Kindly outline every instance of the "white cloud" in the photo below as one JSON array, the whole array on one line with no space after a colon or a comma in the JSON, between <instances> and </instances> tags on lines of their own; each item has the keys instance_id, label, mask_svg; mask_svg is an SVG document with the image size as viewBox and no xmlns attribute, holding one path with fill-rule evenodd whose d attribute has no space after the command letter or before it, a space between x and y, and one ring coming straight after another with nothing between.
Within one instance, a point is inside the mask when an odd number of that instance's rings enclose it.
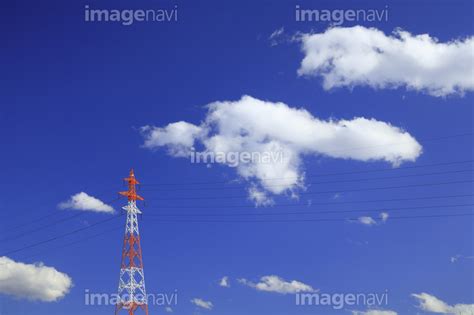
<instances>
[{"instance_id":1,"label":"white cloud","mask_svg":"<svg viewBox=\"0 0 474 315\"><path fill-rule=\"evenodd\" d=\"M20 298L31 300L37 300L45 302L53 302L62 298L68 293L72 286L72 280L67 274L59 272L55 268L45 266L41 263L35 264L28 264L17 262L7 257L0 257L0 293Z\"/></svg>"},{"instance_id":2,"label":"white cloud","mask_svg":"<svg viewBox=\"0 0 474 315\"><path fill-rule=\"evenodd\" d=\"M387 222L389 215L387 212L381 212L379 215L380 220L376 220L370 216L362 216L358 218L357 217L357 222L364 225L370 226L377 225Z\"/></svg>"},{"instance_id":3,"label":"white cloud","mask_svg":"<svg viewBox=\"0 0 474 315\"><path fill-rule=\"evenodd\" d=\"M426 293L423 293L419 294L412 294L412 296L419 300L419 307L423 310L436 313L442 313L447 314L450 308L450 306L444 302L438 299L437 298Z\"/></svg>"},{"instance_id":4,"label":"white cloud","mask_svg":"<svg viewBox=\"0 0 474 315\"><path fill-rule=\"evenodd\" d=\"M271 46L273 46L278 45L281 40L281 38L284 33L284 27L280 27L282 28L277 29L270 34L269 38Z\"/></svg>"},{"instance_id":5,"label":"white cloud","mask_svg":"<svg viewBox=\"0 0 474 315\"><path fill-rule=\"evenodd\" d=\"M249 200L250 200L254 202L256 206L266 206L273 205L274 203L273 199L269 197L267 193L266 192L261 190L254 186L253 186L248 189Z\"/></svg>"},{"instance_id":6,"label":"white cloud","mask_svg":"<svg viewBox=\"0 0 474 315\"><path fill-rule=\"evenodd\" d=\"M144 145L144 147L152 149L162 146L168 146L171 155L178 156L187 156L193 148L195 138L203 131L200 127L194 125L183 121L172 123L163 128L152 127L150 126L145 126L141 128L142 133L147 135Z\"/></svg>"},{"instance_id":7,"label":"white cloud","mask_svg":"<svg viewBox=\"0 0 474 315\"><path fill-rule=\"evenodd\" d=\"M309 285L295 280L288 282L281 278L275 275L270 275L261 277L259 282L255 283L250 281L246 279L238 279L239 283L253 288L259 291L271 292L283 294L292 294L302 292L316 292L316 290Z\"/></svg>"},{"instance_id":8,"label":"white cloud","mask_svg":"<svg viewBox=\"0 0 474 315\"><path fill-rule=\"evenodd\" d=\"M223 287L229 288L230 286L230 284L228 276L224 276L223 279L222 277L219 283L220 286Z\"/></svg>"},{"instance_id":9,"label":"white cloud","mask_svg":"<svg viewBox=\"0 0 474 315\"><path fill-rule=\"evenodd\" d=\"M382 222L386 222L388 220L389 216L390 215L386 212L382 212L380 215L380 217L382 221Z\"/></svg>"},{"instance_id":10,"label":"white cloud","mask_svg":"<svg viewBox=\"0 0 474 315\"><path fill-rule=\"evenodd\" d=\"M284 33L284 27L280 27L282 28L277 29L271 33L271 36L270 34L269 39L273 39L277 37L278 37Z\"/></svg>"},{"instance_id":11,"label":"white cloud","mask_svg":"<svg viewBox=\"0 0 474 315\"><path fill-rule=\"evenodd\" d=\"M450 258L451 263L455 263L461 260L470 260L474 259L474 256L469 256L459 255L459 254L451 257Z\"/></svg>"},{"instance_id":12,"label":"white cloud","mask_svg":"<svg viewBox=\"0 0 474 315\"><path fill-rule=\"evenodd\" d=\"M397 312L388 310L368 310L366 311L352 311L352 314L355 315L397 315Z\"/></svg>"},{"instance_id":13,"label":"white cloud","mask_svg":"<svg viewBox=\"0 0 474 315\"><path fill-rule=\"evenodd\" d=\"M173 309L172 308L168 306L169 307L165 307L165 311L169 313L172 313L173 311Z\"/></svg>"},{"instance_id":14,"label":"white cloud","mask_svg":"<svg viewBox=\"0 0 474 315\"><path fill-rule=\"evenodd\" d=\"M291 192L304 186L303 157L312 155L361 161L384 161L396 166L407 161L415 161L422 152L422 146L407 132L386 122L362 117L338 120L334 119L324 120L315 117L305 110L291 107L285 104L259 100L249 96L243 96L239 101L231 101L215 102L208 105L208 112L203 122L198 126L183 122L169 124L163 128L149 126L142 128L146 148L153 149L163 147L167 148L171 155L184 157L198 146L203 148L198 152L209 153L257 153L261 155L272 154L280 158L265 160L253 160L232 165L227 161L221 163L235 168L238 175L250 183L250 187L258 188L249 190L250 196L256 203L266 202L272 198L257 193L263 191L273 194L279 194Z\"/></svg>"},{"instance_id":15,"label":"white cloud","mask_svg":"<svg viewBox=\"0 0 474 315\"><path fill-rule=\"evenodd\" d=\"M73 209L78 210L99 212L110 213L114 213L114 209L100 200L96 198L91 196L84 192L79 193L74 195L67 201L63 202L59 204L59 208L64 209Z\"/></svg>"},{"instance_id":16,"label":"white cloud","mask_svg":"<svg viewBox=\"0 0 474 315\"><path fill-rule=\"evenodd\" d=\"M372 217L368 216L362 216L358 218L358 222L361 224L371 226L376 224L376 222Z\"/></svg>"},{"instance_id":17,"label":"white cloud","mask_svg":"<svg viewBox=\"0 0 474 315\"><path fill-rule=\"evenodd\" d=\"M213 309L213 307L214 307L212 302L206 301L202 299L198 298L195 298L191 300L191 303L201 308L203 308L209 310Z\"/></svg>"},{"instance_id":18,"label":"white cloud","mask_svg":"<svg viewBox=\"0 0 474 315\"><path fill-rule=\"evenodd\" d=\"M421 293L419 294L412 294L412 296L418 300L419 304L419 308L427 312L438 313L442 314L465 315L474 314L474 304L458 304L451 306L436 297L426 293Z\"/></svg>"},{"instance_id":19,"label":"white cloud","mask_svg":"<svg viewBox=\"0 0 474 315\"><path fill-rule=\"evenodd\" d=\"M465 92L474 90L474 78L472 74L474 67L474 37L465 38L442 43L428 34L413 35L408 32L398 29L391 35L386 35L378 29L358 26L347 28L331 28L322 33L314 34L305 34L301 36L302 48L305 55L298 72L300 75L313 76L319 76L323 78L323 88L328 89L344 86L366 85L375 88L390 88L405 87L409 90L421 91L434 96L444 96L452 94L461 94Z\"/></svg>"}]
</instances>

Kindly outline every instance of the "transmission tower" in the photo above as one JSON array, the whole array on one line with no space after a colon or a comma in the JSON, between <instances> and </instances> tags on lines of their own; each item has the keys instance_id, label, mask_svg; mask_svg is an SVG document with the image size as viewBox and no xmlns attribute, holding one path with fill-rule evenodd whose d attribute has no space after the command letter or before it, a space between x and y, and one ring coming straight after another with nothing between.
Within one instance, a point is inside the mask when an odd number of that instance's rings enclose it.
<instances>
[{"instance_id":1,"label":"transmission tower","mask_svg":"<svg viewBox=\"0 0 474 315\"><path fill-rule=\"evenodd\" d=\"M136 311L141 310L148 315L148 307L144 274L142 254L138 222L138 214L142 213L137 207L136 200L145 200L136 193L136 185L140 183L135 177L133 169L130 172L129 177L124 179L128 184L128 191L119 193L128 198L128 204L122 209L126 211L127 216L125 234L123 243L122 258L119 283L118 294L119 299L116 305L115 314L118 314L122 310L126 311L128 315L134 315Z\"/></svg>"}]
</instances>

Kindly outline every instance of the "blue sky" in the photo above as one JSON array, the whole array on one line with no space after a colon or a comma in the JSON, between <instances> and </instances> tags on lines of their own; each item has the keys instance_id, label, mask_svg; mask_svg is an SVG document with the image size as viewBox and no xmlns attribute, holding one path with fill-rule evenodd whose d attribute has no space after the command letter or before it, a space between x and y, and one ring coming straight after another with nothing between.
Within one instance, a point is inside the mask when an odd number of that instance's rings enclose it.
<instances>
[{"instance_id":1,"label":"blue sky","mask_svg":"<svg viewBox=\"0 0 474 315\"><path fill-rule=\"evenodd\" d=\"M195 2L151 0L98 2L21 1L5 4L4 15L0 109L3 176L0 205L2 238L16 238L2 243L0 255L109 218L108 214L87 212L76 218L50 225L77 213L72 210L58 210L58 204L83 191L119 209L125 200L111 202L124 187L122 180L132 166L143 185L141 193L147 201L140 206L144 213L141 226L148 293L179 291L179 304L173 307L173 314L286 314L351 314L352 310L367 311L366 306L353 306L340 310L319 306L295 306L295 295L261 291L236 281L243 278L256 284L262 276L276 275L287 281L296 280L326 293L389 293L389 304L381 308L403 314L425 314L412 294L425 292L451 305L473 303L473 217L397 219L391 217L472 212L472 206L452 207L472 203L472 128L473 124L472 91L440 97L404 88L374 88L362 85L324 89L322 76L298 76L297 71L304 56L300 42L287 39L299 33L324 33L330 25L324 22L295 22L295 4L314 9L389 9L388 22L346 22L341 27L374 27L388 35L397 28L438 38L441 43L473 36L473 7L471 1L307 1L217 1ZM236 169L221 165L191 164L188 159L172 157L165 148L145 149L140 127L147 125L161 127L181 120L198 126L206 117L206 105L216 101L238 101L243 95L304 110L322 120L372 118L406 130L424 148L415 161L407 161L394 170L389 162L333 158L316 154L303 155L300 170L306 174L305 189L296 189L299 199L290 198L288 192L272 195L274 206L256 208L246 195L251 182L239 179ZM124 217L54 241L7 256L15 261L27 263L41 262L71 276L74 284L70 292L57 302L34 301L0 294L0 314L69 314L73 315L113 313L113 307L84 306L84 290L111 294L117 290ZM99 8L178 8L178 22L136 23L128 27L114 23L85 23L83 16L85 4ZM161 214L180 214L192 221L213 219L187 215L290 212L315 211L315 215L213 217L231 222L175 222L181 218L157 216ZM380 208L390 214L388 221L370 226L344 220L365 215L377 217L379 213L316 214L320 211L349 211ZM238 222L242 220L339 218L328 222ZM189 302L195 297L214 303L210 311ZM283 33L274 46L269 36L283 27ZM219 287L219 280L226 275L230 280L230 288ZM150 307L150 314L165 313L163 308ZM465 195L435 199L416 199L418 197ZM86 241L79 241L106 230L112 231ZM55 215L38 222L30 222L50 213ZM472 64L465 64L465 71L472 73ZM408 209L403 208L445 206L440 208ZM409 185L405 188L370 189ZM29 232L48 224L46 229Z\"/></svg>"}]
</instances>

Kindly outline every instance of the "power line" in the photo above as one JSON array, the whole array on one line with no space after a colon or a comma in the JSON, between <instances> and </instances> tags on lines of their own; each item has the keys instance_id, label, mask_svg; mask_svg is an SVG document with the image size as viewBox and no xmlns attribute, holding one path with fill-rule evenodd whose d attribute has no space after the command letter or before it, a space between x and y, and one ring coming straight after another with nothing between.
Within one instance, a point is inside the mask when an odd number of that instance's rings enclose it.
<instances>
[{"instance_id":1,"label":"power line","mask_svg":"<svg viewBox=\"0 0 474 315\"><path fill-rule=\"evenodd\" d=\"M104 220L98 221L92 224L85 227L74 230L67 233L62 234L49 239L45 240L25 246L18 249L12 250L4 253L0 255L1 256L6 256L32 248L41 245L69 236L80 232L94 227L101 224L108 222L117 218L122 217L121 213L120 215L116 215L111 217Z\"/></svg>"},{"instance_id":2,"label":"power line","mask_svg":"<svg viewBox=\"0 0 474 315\"><path fill-rule=\"evenodd\" d=\"M372 178L364 179L357 179L338 181L315 182L311 184L321 184L343 182L352 182L370 180L391 179L409 177L431 175L451 173L459 173L463 172L472 171L472 169L469 170L460 170L441 172L437 172L418 174L414 174L398 176ZM53 225L67 221L75 218L84 214L80 213L60 220L57 220L45 226L30 230L15 236L6 238L0 241L5 241L19 238L31 233L45 229ZM17 229L30 224L41 221L45 219L49 218L58 214L58 211L54 211L54 212L38 218L29 222L11 228L11 230ZM457 161L459 162L454 162L436 163L436 165L441 165L454 164L470 162L471 161ZM114 202L119 199L117 198L105 203L110 203ZM292 206L290 205L277 205L280 206ZM233 196L231 197L224 197L227 198L236 198ZM178 198L181 199L188 199L186 198ZM201 199L208 199L206 198L198 198ZM175 208L182 208L180 207L172 207ZM420 164L417 168L418 167L422 167ZM235 188L233 187L226 187L229 188ZM326 193L324 192L317 192L320 193ZM429 165L423 165L424 167ZM233 207L231 206L225 206L228 207ZM409 168L416 167L413 166ZM160 200L165 200L164 198Z\"/></svg>"},{"instance_id":3,"label":"power line","mask_svg":"<svg viewBox=\"0 0 474 315\"><path fill-rule=\"evenodd\" d=\"M343 219L325 218L320 218L318 219L309 219L287 220L289 219L281 220L216 220L170 220L156 219L150 221L163 222L186 223L256 223L289 222L287 223L296 222L320 222L343 221L357 221L358 218ZM26 250L35 247L75 234L94 227L108 222L114 219L121 217L123 215L117 215L100 221L98 221L88 226L65 233L46 240L35 243L16 249L0 254L0 256L6 256ZM457 214L446 214L430 215L408 216L391 216L390 219L407 219L430 218L453 217L470 216L474 215L471 213L461 213Z\"/></svg>"},{"instance_id":4,"label":"power line","mask_svg":"<svg viewBox=\"0 0 474 315\"><path fill-rule=\"evenodd\" d=\"M359 220L359 218L348 218L344 219L330 218L320 218L318 219L289 219L267 220L160 220L153 220L154 222L169 223L289 223L312 222L340 222L342 221L355 222ZM462 217L470 216L474 216L474 213L458 213L456 214L446 214L428 215L406 216L391 216L390 219L392 220L411 219L434 218Z\"/></svg>"},{"instance_id":5,"label":"power line","mask_svg":"<svg viewBox=\"0 0 474 315\"><path fill-rule=\"evenodd\" d=\"M55 211L37 218L26 223L25 223L11 227L12 228L8 230L14 230L22 227L26 225L34 223L39 222L50 217L56 216L58 212L56 209Z\"/></svg>"},{"instance_id":6,"label":"power line","mask_svg":"<svg viewBox=\"0 0 474 315\"><path fill-rule=\"evenodd\" d=\"M65 218L51 222L51 224L46 225L33 229L31 229L22 233L2 239L1 238L0 242L15 240L22 237L32 233L40 231L48 228L54 225L56 225L73 219L84 215L86 213L84 212L80 212L82 213L77 213L71 216L69 216Z\"/></svg>"},{"instance_id":7,"label":"power line","mask_svg":"<svg viewBox=\"0 0 474 315\"><path fill-rule=\"evenodd\" d=\"M96 222L88 226L66 233L54 237L49 239L25 246L21 248L4 253L3 255L7 255L15 253L41 245L45 244L94 227L100 224L108 222L120 216L118 215L107 219ZM473 180L469 181L458 181L438 183L430 183L411 185L380 187L374 187L366 189L357 189L341 191L325 191L306 193L301 193L307 195L326 193L335 193L357 191L391 189L428 186L463 183L469 183ZM464 195L436 196L413 198L385 199L387 201L410 200L433 199L445 198L462 197L473 196L466 194ZM41 227L40 228L28 231L18 236L19 237L32 233L58 223L71 219L70 217L64 219L58 220L49 225ZM171 198L155 199L157 200L190 199L219 199L242 198L239 196L228 196L230 197L212 198ZM471 162L472 160L468 161L443 163L437 163L437 165L444 165ZM54 214L49 214L33 221L36 222L45 218L51 217ZM352 202L350 203L365 202L374 202L374 200L369 201L360 201ZM414 166L409 168L427 167L427 165L422 166ZM75 217L81 215L79 214L72 216ZM340 204L344 202L339 202L336 204ZM226 206L230 208L233 206ZM113 202L112 200L107 203Z\"/></svg>"},{"instance_id":8,"label":"power line","mask_svg":"<svg viewBox=\"0 0 474 315\"><path fill-rule=\"evenodd\" d=\"M375 209L355 210L341 210L333 211L335 210L315 211L306 211L284 212L262 213L232 213L234 214L227 213L221 214L211 213L213 214L208 213L190 214L192 213L170 214L147 214L143 217L204 217L208 216L213 217L222 217L245 216L265 216L288 215L310 215L327 214L350 213L354 213L361 212L359 213L372 212L395 211L413 210L442 208L453 207L455 208L460 207L474 206L474 203L470 203L468 204L457 204L445 205L425 206L421 206L397 208L386 208L384 207Z\"/></svg>"},{"instance_id":9,"label":"power line","mask_svg":"<svg viewBox=\"0 0 474 315\"><path fill-rule=\"evenodd\" d=\"M85 215L87 212L83 211L82 212L74 214L65 218L60 219L43 226L28 230L19 234L9 237L0 240L0 242L15 240L19 238L23 237L29 234L37 232L51 227L58 224L77 218ZM106 202L106 204L110 204L120 199L121 198L116 198L114 199ZM69 208L65 208L62 210L72 209L72 207L67 207ZM31 223L27 223L22 226L25 226Z\"/></svg>"},{"instance_id":10,"label":"power line","mask_svg":"<svg viewBox=\"0 0 474 315\"><path fill-rule=\"evenodd\" d=\"M473 194L467 194L465 195L435 196L412 198L385 199L360 201L344 202L312 203L312 205L344 204L349 203L362 203L371 202L415 200L436 199L440 199L458 197L467 197L474 196ZM72 216L52 222L52 223L38 228L32 229L11 237L3 238L0 242L14 240L32 233L43 230L49 227L81 216L85 214L85 211ZM302 212L271 213L250 213L249 215L282 215L286 214L290 215L299 214L308 214L348 212L361 212L382 211L380 209L366 210L334 211ZM418 207L409 207L393 209L393 210L404 209L435 208L440 207L454 206L452 207L467 206L471 204L465 204L463 205L428 206ZM191 216L227 216L246 215L248 214L218 214L188 214ZM146 214L146 216L181 216L178 214ZM197 207L199 206L187 206L185 207L165 207L168 208L214 208L209 206ZM227 206L214 207L217 208L248 208L248 206ZM301 206L296 204L281 204L276 206ZM118 199L116 199L107 203L115 202ZM387 211L391 208L383 208Z\"/></svg>"},{"instance_id":11,"label":"power line","mask_svg":"<svg viewBox=\"0 0 474 315\"><path fill-rule=\"evenodd\" d=\"M467 197L472 197L474 194L463 194L459 195L435 196L430 196L411 198L397 198L387 199L365 200L358 201L336 202L328 202L314 203L311 205L331 205L361 203L381 202L388 201L399 201L420 200L439 199ZM46 243L68 235L76 233L79 231L85 230L89 228L99 224L102 222L108 222L110 219L99 221L99 222L87 227L67 233L48 240L44 241ZM174 207L166 207L169 208L213 208L209 206L204 206L200 207L195 205L196 206ZM348 212L377 211L374 209L372 210L359 210L337 211L334 212L342 212L340 213ZM224 208L245 208L249 206L239 206L229 205L227 206L221 206ZM37 230L44 229L49 226L39 228L32 231L28 231L20 236L24 236L28 234ZM429 206L424 207L409 207L413 209L418 208L435 208L436 206ZM293 204L282 204L280 205L276 205L276 207L281 206L297 206ZM313 214L326 213L322 211L312 212ZM32 247L43 244L43 242L33 244ZM449 206L465 206L463 205L446 205ZM152 214L145 215L150 217L155 215ZM52 225L59 223L57 221L52 223ZM383 210L377 209L378 212ZM410 209L406 207L402 209ZM290 214L298 214L293 212ZM439 206L442 207L447 207L445 206Z\"/></svg>"},{"instance_id":12,"label":"power line","mask_svg":"<svg viewBox=\"0 0 474 315\"><path fill-rule=\"evenodd\" d=\"M466 169L464 170L454 170L450 171L436 172L416 174L411 174L405 175L384 177L366 178L353 179L341 180L328 181L318 182L310 182L305 184L310 184L314 185L323 184L342 183L351 182L361 182L377 180L396 179L404 178L417 177L447 174L461 173L472 172L474 169ZM186 191L217 190L228 190L243 189L240 187L201 187L197 188L192 188L158 189L149 189L141 190L142 192L155 191ZM266 185L266 187L276 187L285 186L288 184L277 184L273 185Z\"/></svg>"},{"instance_id":13,"label":"power line","mask_svg":"<svg viewBox=\"0 0 474 315\"><path fill-rule=\"evenodd\" d=\"M468 183L474 182L474 180L464 180L462 181L456 181L433 183L414 184L408 185L391 186L383 187L375 187L358 189L344 190L335 190L312 192L301 192L300 195L312 195L330 193L354 192L365 191L370 191L383 190L394 189L409 188L434 186L455 184ZM234 199L247 198L247 195L242 195L238 196L231 196L209 197L181 197L165 198L147 199L150 200L162 201L171 200L206 200L229 199Z\"/></svg>"},{"instance_id":14,"label":"power line","mask_svg":"<svg viewBox=\"0 0 474 315\"><path fill-rule=\"evenodd\" d=\"M50 213L47 214L27 222L12 227L7 230L8 231L15 230L21 228L25 226L39 222L54 216L56 216L61 213L64 213L61 211L70 210L74 208L72 207L67 207L60 210L55 210ZM104 202L107 204L113 203L119 200L120 196L109 201ZM46 227L48 227L55 224L51 224Z\"/></svg>"},{"instance_id":15,"label":"power line","mask_svg":"<svg viewBox=\"0 0 474 315\"><path fill-rule=\"evenodd\" d=\"M329 202L325 202L311 203L305 207L310 207L316 205L339 205L343 204L364 203L388 202L403 201L426 200L443 199L456 198L473 197L474 194L459 194L461 195L432 196L405 198L378 199L370 200L347 201ZM247 208L250 206L246 205L194 205L190 206L166 206L167 209L178 209L201 208L211 209L234 208ZM297 204L276 204L271 207L289 207L302 206Z\"/></svg>"},{"instance_id":16,"label":"power line","mask_svg":"<svg viewBox=\"0 0 474 315\"><path fill-rule=\"evenodd\" d=\"M409 169L416 169L428 167L439 166L445 166L461 164L470 163L474 162L474 158L469 160L446 162L418 165L407 166L395 168L383 168L371 170L341 172L327 173L308 175L307 178L315 177L332 176L342 175L361 174L382 172L391 171L397 171ZM141 184L140 187L155 186L160 186L183 185L192 185L215 184L226 184L232 181L209 181L207 182L191 182L169 183L157 183ZM266 181L271 180L287 180L296 177L281 177L279 178L269 178L265 179Z\"/></svg>"},{"instance_id":17,"label":"power line","mask_svg":"<svg viewBox=\"0 0 474 315\"><path fill-rule=\"evenodd\" d=\"M44 250L43 249L41 253L38 253L21 257L22 259L26 259L37 256L45 252L56 250L72 246L95 238L123 228L122 224L120 225L110 229L108 229L90 236L76 240L72 242L64 244L65 245L49 248Z\"/></svg>"}]
</instances>

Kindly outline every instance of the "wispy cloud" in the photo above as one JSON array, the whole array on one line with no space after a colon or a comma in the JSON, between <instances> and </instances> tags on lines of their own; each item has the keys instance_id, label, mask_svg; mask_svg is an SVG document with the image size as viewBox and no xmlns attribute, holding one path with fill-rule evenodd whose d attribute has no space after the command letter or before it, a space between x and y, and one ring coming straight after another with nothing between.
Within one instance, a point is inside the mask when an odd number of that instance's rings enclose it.
<instances>
[{"instance_id":1,"label":"wispy cloud","mask_svg":"<svg viewBox=\"0 0 474 315\"><path fill-rule=\"evenodd\" d=\"M274 204L274 200L270 197L269 197L267 192L258 188L258 187L253 186L248 189L248 197L257 207L260 206L267 206L272 205Z\"/></svg>"},{"instance_id":2,"label":"wispy cloud","mask_svg":"<svg viewBox=\"0 0 474 315\"><path fill-rule=\"evenodd\" d=\"M212 302L203 300L204 299L198 298L193 298L191 301L191 303L201 308L209 310L212 310L213 308L214 307Z\"/></svg>"},{"instance_id":3,"label":"wispy cloud","mask_svg":"<svg viewBox=\"0 0 474 315\"><path fill-rule=\"evenodd\" d=\"M358 218L358 222L361 224L371 226L376 224L376 222L372 217L368 216L362 216Z\"/></svg>"},{"instance_id":4,"label":"wispy cloud","mask_svg":"<svg viewBox=\"0 0 474 315\"><path fill-rule=\"evenodd\" d=\"M283 294L293 294L303 292L316 292L317 290L307 284L294 280L290 281L286 281L278 276L274 275L270 275L261 277L259 282L255 283L244 278L238 280L238 282L242 284L250 287L255 289L259 291L271 292Z\"/></svg>"},{"instance_id":5,"label":"wispy cloud","mask_svg":"<svg viewBox=\"0 0 474 315\"><path fill-rule=\"evenodd\" d=\"M370 226L378 225L386 222L389 218L389 214L386 212L381 212L379 216L379 219L377 220L370 216L362 216L358 218L357 217L357 222L363 225Z\"/></svg>"},{"instance_id":6,"label":"wispy cloud","mask_svg":"<svg viewBox=\"0 0 474 315\"><path fill-rule=\"evenodd\" d=\"M450 259L451 263L455 263L460 261L461 260L473 260L474 258L474 256L466 256L458 254L459 255L457 255L450 257Z\"/></svg>"},{"instance_id":7,"label":"wispy cloud","mask_svg":"<svg viewBox=\"0 0 474 315\"><path fill-rule=\"evenodd\" d=\"M114 213L114 209L109 205L106 204L102 201L96 198L91 196L84 192L80 192L70 197L70 199L64 202L62 202L58 205L60 209L72 209L77 210L98 212L109 213Z\"/></svg>"},{"instance_id":8,"label":"wispy cloud","mask_svg":"<svg viewBox=\"0 0 474 315\"><path fill-rule=\"evenodd\" d=\"M269 38L271 46L275 46L279 44L280 41L282 36L284 33L284 27L280 27L282 28L277 29L270 34Z\"/></svg>"},{"instance_id":9,"label":"wispy cloud","mask_svg":"<svg viewBox=\"0 0 474 315\"><path fill-rule=\"evenodd\" d=\"M352 311L352 315L397 315L397 312L388 310L369 310L365 311Z\"/></svg>"}]
</instances>

